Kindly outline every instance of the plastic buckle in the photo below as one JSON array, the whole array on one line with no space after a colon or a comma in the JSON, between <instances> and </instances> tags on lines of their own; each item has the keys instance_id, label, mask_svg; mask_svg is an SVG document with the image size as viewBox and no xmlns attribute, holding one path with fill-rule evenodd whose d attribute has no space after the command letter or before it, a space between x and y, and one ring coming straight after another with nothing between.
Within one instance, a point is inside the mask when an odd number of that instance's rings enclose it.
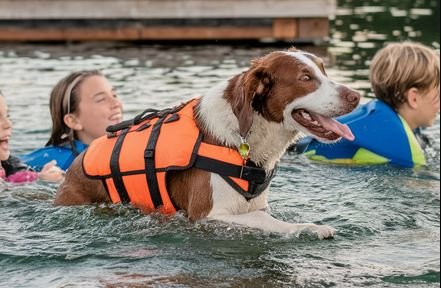
<instances>
[{"instance_id":1,"label":"plastic buckle","mask_svg":"<svg viewBox=\"0 0 441 288\"><path fill-rule=\"evenodd\" d=\"M149 159L153 159L154 157L154 150L153 150L148 149L144 151L144 158Z\"/></svg>"}]
</instances>

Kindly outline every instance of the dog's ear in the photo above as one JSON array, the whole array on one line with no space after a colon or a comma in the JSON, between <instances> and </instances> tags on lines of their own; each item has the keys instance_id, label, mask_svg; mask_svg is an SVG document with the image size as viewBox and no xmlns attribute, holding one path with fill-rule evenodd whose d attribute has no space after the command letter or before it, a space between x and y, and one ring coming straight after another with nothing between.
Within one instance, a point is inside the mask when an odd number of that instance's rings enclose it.
<instances>
[{"instance_id":1,"label":"dog's ear","mask_svg":"<svg viewBox=\"0 0 441 288\"><path fill-rule=\"evenodd\" d=\"M251 128L253 121L253 102L256 97L261 98L269 94L274 81L273 78L266 68L260 65L259 66L259 59L253 62L253 67L249 70L241 77L242 83L236 86L237 91L236 92L236 102L233 109L238 120L239 124L240 135L245 138Z\"/></svg>"}]
</instances>

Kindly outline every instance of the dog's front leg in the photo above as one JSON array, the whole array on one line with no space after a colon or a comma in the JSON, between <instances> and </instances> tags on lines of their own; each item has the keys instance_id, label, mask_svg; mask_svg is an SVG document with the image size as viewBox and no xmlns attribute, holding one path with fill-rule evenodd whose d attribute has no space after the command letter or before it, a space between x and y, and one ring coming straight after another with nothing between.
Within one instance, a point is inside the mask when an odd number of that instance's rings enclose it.
<instances>
[{"instance_id":1,"label":"dog's front leg","mask_svg":"<svg viewBox=\"0 0 441 288\"><path fill-rule=\"evenodd\" d=\"M246 214L234 215L214 215L210 217L210 219L217 220L224 222L238 224L254 228L257 228L265 231L286 234L293 234L297 235L306 229L310 230L311 232L315 234L321 239L331 238L335 235L336 231L335 229L329 226L325 225L318 225L311 223L307 223L297 224L284 222L276 219L267 213L262 211L255 211Z\"/></svg>"}]
</instances>

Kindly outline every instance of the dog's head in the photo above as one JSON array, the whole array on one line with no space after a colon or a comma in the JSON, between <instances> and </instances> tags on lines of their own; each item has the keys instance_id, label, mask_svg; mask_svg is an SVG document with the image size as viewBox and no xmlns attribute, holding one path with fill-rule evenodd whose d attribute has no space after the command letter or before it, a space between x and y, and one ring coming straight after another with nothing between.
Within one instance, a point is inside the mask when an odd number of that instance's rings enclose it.
<instances>
[{"instance_id":1,"label":"dog's head","mask_svg":"<svg viewBox=\"0 0 441 288\"><path fill-rule=\"evenodd\" d=\"M353 140L353 135L348 127L339 123L331 118L351 112L359 104L360 94L355 91L328 78L321 59L312 54L294 49L286 51L274 52L253 61L251 68L239 76L231 80L235 83L233 92L228 100L232 105L234 113L238 119L240 133L242 137L246 136L251 128L253 122L254 112L258 113L268 121L280 123L289 131L300 131L318 138L322 141L329 142L335 141L342 137Z\"/></svg>"}]
</instances>

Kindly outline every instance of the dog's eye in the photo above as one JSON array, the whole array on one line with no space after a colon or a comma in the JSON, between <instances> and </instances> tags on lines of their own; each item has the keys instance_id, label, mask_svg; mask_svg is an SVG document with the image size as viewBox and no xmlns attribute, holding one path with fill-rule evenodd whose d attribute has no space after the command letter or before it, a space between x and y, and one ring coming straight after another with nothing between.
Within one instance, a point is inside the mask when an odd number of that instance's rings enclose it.
<instances>
[{"instance_id":1,"label":"dog's eye","mask_svg":"<svg viewBox=\"0 0 441 288\"><path fill-rule=\"evenodd\" d=\"M312 77L308 75L302 75L300 78L301 81L308 81L312 80Z\"/></svg>"}]
</instances>

